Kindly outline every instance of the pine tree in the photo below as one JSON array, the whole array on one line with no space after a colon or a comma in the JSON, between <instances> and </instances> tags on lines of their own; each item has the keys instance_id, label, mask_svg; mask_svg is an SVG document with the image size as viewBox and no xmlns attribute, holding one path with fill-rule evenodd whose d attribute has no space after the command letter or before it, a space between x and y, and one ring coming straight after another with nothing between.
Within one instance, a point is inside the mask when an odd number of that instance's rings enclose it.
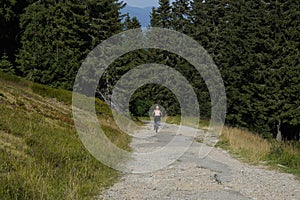
<instances>
[{"instance_id":1,"label":"pine tree","mask_svg":"<svg viewBox=\"0 0 300 200\"><path fill-rule=\"evenodd\" d=\"M6 53L4 53L0 61L0 71L4 72L5 73L9 73L13 74L15 73L14 68L12 64L8 59L8 57Z\"/></svg>"},{"instance_id":2,"label":"pine tree","mask_svg":"<svg viewBox=\"0 0 300 200\"><path fill-rule=\"evenodd\" d=\"M284 139L294 139L299 140L300 126L300 100L300 76L299 43L300 41L298 36L300 33L299 29L300 25L299 21L300 15L297 11L300 5L300 2L288 1L283 2L271 1L267 4L268 18L272 33L269 37L273 39L275 42L272 46L271 58L272 62L267 72L268 80L267 84L274 89L269 94L269 103L271 111L269 115L272 117L271 125L275 133L277 133L276 126L280 125L282 134Z\"/></svg>"},{"instance_id":3,"label":"pine tree","mask_svg":"<svg viewBox=\"0 0 300 200\"><path fill-rule=\"evenodd\" d=\"M159 18L156 10L155 7L152 7L151 15L150 24L151 27L158 27L159 25Z\"/></svg>"},{"instance_id":4,"label":"pine tree","mask_svg":"<svg viewBox=\"0 0 300 200\"><path fill-rule=\"evenodd\" d=\"M176 0L176 1L172 3L172 18L171 25L174 30L187 34L189 33L189 29L188 31L190 20L189 22L190 8L190 4L189 0Z\"/></svg>"},{"instance_id":5,"label":"pine tree","mask_svg":"<svg viewBox=\"0 0 300 200\"><path fill-rule=\"evenodd\" d=\"M219 52L220 58L215 60L218 64L222 65L225 82L227 90L228 102L228 115L227 119L229 123L239 126L246 127L255 132L263 133L267 138L271 131L269 124L268 110L266 105L267 95L266 74L266 70L270 63L270 45L274 42L267 36L271 33L268 28L268 24L265 18L265 5L260 1L241 1L231 1L226 7L225 12L226 16L221 21L224 25L222 29L222 39L220 43L223 50Z\"/></svg>"},{"instance_id":6,"label":"pine tree","mask_svg":"<svg viewBox=\"0 0 300 200\"><path fill-rule=\"evenodd\" d=\"M159 4L158 8L155 9L155 8L152 9L151 18L151 23L150 21L151 27L153 27L170 28L171 28L172 11L171 10L172 8L169 0L159 0Z\"/></svg>"},{"instance_id":7,"label":"pine tree","mask_svg":"<svg viewBox=\"0 0 300 200\"><path fill-rule=\"evenodd\" d=\"M93 48L99 44L104 40L107 39L113 35L118 33L122 30L123 26L121 22L124 16L120 14L120 10L127 4L125 4L121 1L122 2L119 2L115 0L88 0L88 14L90 21L91 19L90 28L90 34L93 38L93 42L92 46Z\"/></svg>"},{"instance_id":8,"label":"pine tree","mask_svg":"<svg viewBox=\"0 0 300 200\"><path fill-rule=\"evenodd\" d=\"M8 58L10 62L14 63L15 59L15 56L20 45L19 44L19 36L22 32L22 31L19 26L19 20L20 16L24 11L24 9L33 1L31 0L1 0L0 3L0 56L1 56L5 53Z\"/></svg>"},{"instance_id":9,"label":"pine tree","mask_svg":"<svg viewBox=\"0 0 300 200\"><path fill-rule=\"evenodd\" d=\"M22 36L22 48L18 56L17 62L19 63L20 69L24 76L31 80L55 87L61 87L67 89L71 89L76 75L82 61L93 48L105 39L122 30L121 20L119 10L121 4L111 0L99 1L91 0L84 2L79 0L69 1L45 0L31 5L26 9L26 13L22 15L21 21L21 25L25 30Z\"/></svg>"},{"instance_id":10,"label":"pine tree","mask_svg":"<svg viewBox=\"0 0 300 200\"><path fill-rule=\"evenodd\" d=\"M191 2L191 9L189 18L190 24L190 31L189 35L192 37L202 45L205 49L207 48L209 43L209 39L207 36L207 31L208 31L206 27L207 27L206 16L204 8L204 4L203 1L197 0L195 0Z\"/></svg>"},{"instance_id":11,"label":"pine tree","mask_svg":"<svg viewBox=\"0 0 300 200\"><path fill-rule=\"evenodd\" d=\"M172 6L171 18L163 18L160 12L164 4L160 0L160 7L152 10L151 26L166 27L181 31L191 36L201 44L210 54L221 71L226 87L228 111L227 116L227 123L236 126L240 126L262 134L267 138L276 133L280 124L284 139L299 139L300 125L300 104L299 99L300 91L299 43L300 17L298 12L300 2L289 0L284 2L273 0L264 1L228 0L221 1L213 0L197 0L191 1L191 8L187 15L181 4L187 2L178 0ZM188 77L193 86L203 91L204 86L199 77L194 76L195 72L180 58L165 52L153 50L151 54L156 62L172 66ZM200 93L196 91L198 97L202 103L207 101L207 91ZM188 26L182 24L183 20ZM167 91L163 93L167 96Z\"/></svg>"},{"instance_id":12,"label":"pine tree","mask_svg":"<svg viewBox=\"0 0 300 200\"><path fill-rule=\"evenodd\" d=\"M30 80L57 87L71 89L73 84L74 78L80 65L80 62L86 55L90 46L90 38L87 32L88 28L87 23L88 19L85 13L86 9L86 5L79 2L61 1L48 0L30 5L26 10L26 12L21 19L21 24L25 31L22 37L22 48L18 56L17 62L20 64L20 69L26 77Z\"/></svg>"},{"instance_id":13,"label":"pine tree","mask_svg":"<svg viewBox=\"0 0 300 200\"><path fill-rule=\"evenodd\" d=\"M140 23L136 17L130 18L129 14L127 14L127 15L124 22L124 29L126 30L138 28L141 28L141 24Z\"/></svg>"},{"instance_id":14,"label":"pine tree","mask_svg":"<svg viewBox=\"0 0 300 200\"><path fill-rule=\"evenodd\" d=\"M266 3L261 1L241 1L232 1L226 6L225 15L221 23L224 23L221 34L222 38L220 42L221 46L224 50L221 51L220 57L215 58L218 65L222 67L222 73L225 81L228 100L228 113L227 118L228 122L234 125L246 127L254 131L262 134L266 137L270 137L271 133L276 134L278 125L282 125L282 130L290 133L291 127L299 127L297 120L299 103L288 96L293 96L293 99L297 99L298 91L290 88L297 88L290 85L292 80L299 80L291 77L297 77L297 70L296 36L289 40L289 32L295 33L299 25L286 23L292 21L297 15L292 7L296 8L300 4L288 2L284 3L276 1ZM291 113L291 118L286 118L289 114L286 115L282 113ZM295 14L290 15L285 12L291 12ZM287 32L286 27L293 31Z\"/></svg>"}]
</instances>

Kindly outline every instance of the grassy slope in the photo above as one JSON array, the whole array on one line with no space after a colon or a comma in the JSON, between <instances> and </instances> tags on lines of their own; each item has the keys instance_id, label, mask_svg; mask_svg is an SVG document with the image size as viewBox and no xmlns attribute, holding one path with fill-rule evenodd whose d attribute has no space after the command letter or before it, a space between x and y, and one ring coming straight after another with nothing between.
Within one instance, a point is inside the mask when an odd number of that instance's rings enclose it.
<instances>
[{"instance_id":1,"label":"grassy slope","mask_svg":"<svg viewBox=\"0 0 300 200\"><path fill-rule=\"evenodd\" d=\"M272 168L279 169L286 172L294 174L300 177L300 142L295 141L291 142L280 142L273 140L269 140L263 139L260 135L254 134L248 131L230 127L225 126L217 146L227 150L239 159L245 162L253 164L260 164L264 163ZM178 116L173 117L169 116L166 122L170 123L179 124L180 122L180 117ZM209 126L209 121L201 120L199 124L199 128L206 130Z\"/></svg>"},{"instance_id":2,"label":"grassy slope","mask_svg":"<svg viewBox=\"0 0 300 200\"><path fill-rule=\"evenodd\" d=\"M26 81L17 77L8 75L0 74L0 184L0 199L76 199L91 198L99 193L101 189L109 186L117 180L118 174L116 171L103 165L92 157L83 146L76 133L73 123L71 109L71 101L72 93L68 91L52 89L45 86ZM128 146L130 139L127 135L118 130L113 122L111 114L108 107L101 101L97 101L96 108L101 123L106 131L107 136L118 146L124 149L129 149Z\"/></svg>"}]
</instances>

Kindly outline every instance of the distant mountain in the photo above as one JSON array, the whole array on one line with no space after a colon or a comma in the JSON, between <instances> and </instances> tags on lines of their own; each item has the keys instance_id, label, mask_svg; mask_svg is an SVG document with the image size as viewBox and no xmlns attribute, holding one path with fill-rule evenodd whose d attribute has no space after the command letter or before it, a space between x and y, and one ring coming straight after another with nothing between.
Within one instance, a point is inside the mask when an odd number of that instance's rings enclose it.
<instances>
[{"instance_id":1,"label":"distant mountain","mask_svg":"<svg viewBox=\"0 0 300 200\"><path fill-rule=\"evenodd\" d=\"M143 27L147 27L150 23L150 16L152 8L153 7L148 7L142 8L138 7L134 7L126 5L121 11L123 15L124 14L129 13L130 17L137 17L137 18L140 22L142 26Z\"/></svg>"}]
</instances>

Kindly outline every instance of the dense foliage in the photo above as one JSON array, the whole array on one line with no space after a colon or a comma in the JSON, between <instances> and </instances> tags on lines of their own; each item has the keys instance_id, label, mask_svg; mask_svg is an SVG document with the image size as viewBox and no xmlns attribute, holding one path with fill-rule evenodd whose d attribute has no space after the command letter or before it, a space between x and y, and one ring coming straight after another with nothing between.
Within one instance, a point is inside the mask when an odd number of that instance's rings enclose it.
<instances>
[{"instance_id":1,"label":"dense foliage","mask_svg":"<svg viewBox=\"0 0 300 200\"><path fill-rule=\"evenodd\" d=\"M122 30L120 9L125 5L114 0L89 0L85 1L73 0L67 0L61 1L57 0L29 1L21 1L5 0L0 11L1 17L1 30L0 39L4 41L1 45L1 53L7 53L9 58L16 58L17 67L14 68L18 75L22 75L31 80L55 87L59 87L67 89L71 89L78 69L82 61L91 50L103 40ZM19 43L20 47L16 44Z\"/></svg>"},{"instance_id":2,"label":"dense foliage","mask_svg":"<svg viewBox=\"0 0 300 200\"><path fill-rule=\"evenodd\" d=\"M233 0L217 1L213 0L175 1L172 5L172 10L168 18L159 14L161 10L169 10L166 1L161 0L160 7L153 10L152 15L155 20L153 26L165 27L165 24L169 24L169 28L183 32L189 35L199 42L211 55L222 73L226 88L228 103L227 123L236 126L244 127L268 137L281 131L285 139L299 139L300 127L300 56L299 48L300 22L300 2L292 1L281 2L277 1L243 0Z\"/></svg>"},{"instance_id":3,"label":"dense foliage","mask_svg":"<svg viewBox=\"0 0 300 200\"><path fill-rule=\"evenodd\" d=\"M192 0L177 0L171 4L169 0L159 0L159 7L152 9L150 26L166 28L179 31L190 36L200 43L212 57L220 70L226 87L228 111L227 116L227 123L234 126L244 127L268 137L276 136L280 131L286 139L299 139L300 121L300 2L292 0L283 1L271 0ZM0 14L1 16L0 33L2 61L0 66L2 71L14 73L24 76L31 80L55 87L71 89L78 67L89 51L102 41L125 29L139 28L140 24L137 19L121 15L120 10L125 4L114 0L88 0L84 1L74 0L49 0L37 1L3 0L1 4ZM125 55L114 63L100 82L98 94L101 98L105 97L109 99L113 87L122 76L131 69L139 65L147 63L159 63L173 67L186 77L194 88L200 102L201 116L210 117L210 97L206 86L201 77L192 66L179 56L155 49L143 49ZM150 107L156 103L163 105L170 115L180 114L179 104L174 96L167 88L157 85L146 85L134 93L131 99L131 110L134 115L147 115Z\"/></svg>"},{"instance_id":4,"label":"dense foliage","mask_svg":"<svg viewBox=\"0 0 300 200\"><path fill-rule=\"evenodd\" d=\"M24 12L24 8L25 8L34 0L1 0L0 5L0 55L7 54L9 61L14 62L15 56L19 47L20 47L19 41L19 37L22 32L22 31L19 25L20 21L20 15Z\"/></svg>"}]
</instances>

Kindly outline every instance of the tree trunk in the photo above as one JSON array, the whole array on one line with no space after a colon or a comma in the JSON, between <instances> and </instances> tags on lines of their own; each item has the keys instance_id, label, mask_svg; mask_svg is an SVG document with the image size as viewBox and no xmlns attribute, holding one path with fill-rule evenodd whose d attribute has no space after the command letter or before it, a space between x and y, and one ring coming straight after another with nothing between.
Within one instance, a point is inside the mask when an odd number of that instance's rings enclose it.
<instances>
[{"instance_id":1,"label":"tree trunk","mask_svg":"<svg viewBox=\"0 0 300 200\"><path fill-rule=\"evenodd\" d=\"M281 129L280 125L281 127L281 125L280 121L279 124L277 126L277 133L276 140L278 141L282 141L282 136L280 127Z\"/></svg>"}]
</instances>

